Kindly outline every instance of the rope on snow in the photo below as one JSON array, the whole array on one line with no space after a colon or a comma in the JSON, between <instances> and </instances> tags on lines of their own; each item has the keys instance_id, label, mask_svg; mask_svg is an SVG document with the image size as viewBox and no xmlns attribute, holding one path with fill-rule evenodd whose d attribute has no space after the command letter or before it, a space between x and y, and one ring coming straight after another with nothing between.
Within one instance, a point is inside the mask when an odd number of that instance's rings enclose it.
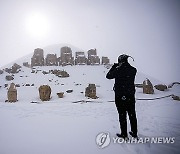
<instances>
[{"instance_id":1,"label":"rope on snow","mask_svg":"<svg viewBox=\"0 0 180 154\"><path fill-rule=\"evenodd\" d=\"M153 98L138 98L135 100L155 100L165 98L173 96L171 95L173 94L165 96Z\"/></svg>"},{"instance_id":2,"label":"rope on snow","mask_svg":"<svg viewBox=\"0 0 180 154\"><path fill-rule=\"evenodd\" d=\"M173 96L173 94L171 94L169 95L160 97L152 98L136 98L136 100L155 100L169 97ZM110 102L116 102L114 101L107 101Z\"/></svg>"}]
</instances>

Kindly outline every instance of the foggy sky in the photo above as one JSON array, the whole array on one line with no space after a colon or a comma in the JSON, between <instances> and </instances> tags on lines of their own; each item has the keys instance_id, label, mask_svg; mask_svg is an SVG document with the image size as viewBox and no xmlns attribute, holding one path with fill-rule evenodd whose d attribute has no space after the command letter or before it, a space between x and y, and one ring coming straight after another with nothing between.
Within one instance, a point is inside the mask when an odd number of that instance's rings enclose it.
<instances>
[{"instance_id":1,"label":"foggy sky","mask_svg":"<svg viewBox=\"0 0 180 154\"><path fill-rule=\"evenodd\" d=\"M98 56L109 56L112 63L116 62L119 55L123 53L129 54L134 57L135 61L130 63L135 66L136 66L139 71L165 82L180 81L180 75L179 71L180 61L179 62L180 54L180 0L23 0L0 0L0 67L32 52L35 48L39 47L42 48L52 44L65 43L71 44L87 51L88 49L97 48ZM50 28L49 33L43 38L33 38L26 32L25 21L29 14L37 12L43 14L48 19Z\"/></svg>"}]
</instances>

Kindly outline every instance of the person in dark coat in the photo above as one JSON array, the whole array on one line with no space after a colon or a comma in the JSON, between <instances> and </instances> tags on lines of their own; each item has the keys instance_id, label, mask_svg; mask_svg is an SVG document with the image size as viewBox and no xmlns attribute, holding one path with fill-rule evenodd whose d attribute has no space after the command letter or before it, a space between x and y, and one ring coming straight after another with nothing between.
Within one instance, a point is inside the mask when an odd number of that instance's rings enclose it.
<instances>
[{"instance_id":1,"label":"person in dark coat","mask_svg":"<svg viewBox=\"0 0 180 154\"><path fill-rule=\"evenodd\" d=\"M120 127L121 129L121 134L116 134L117 136L126 139L124 138L128 138L127 129L127 114L128 112L131 127L131 131L129 132L132 137L137 137L137 123L135 107L135 87L134 82L137 71L136 68L135 68L128 63L128 57L133 57L123 54L118 57L118 63L115 63L109 71L106 76L107 79L115 79L114 89L115 93L115 102L119 116Z\"/></svg>"}]
</instances>

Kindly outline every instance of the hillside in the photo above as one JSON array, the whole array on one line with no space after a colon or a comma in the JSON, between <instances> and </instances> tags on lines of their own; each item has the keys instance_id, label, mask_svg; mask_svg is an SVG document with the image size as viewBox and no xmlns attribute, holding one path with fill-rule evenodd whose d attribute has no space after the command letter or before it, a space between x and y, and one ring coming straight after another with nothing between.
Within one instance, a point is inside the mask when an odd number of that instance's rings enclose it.
<instances>
[{"instance_id":1,"label":"hillside","mask_svg":"<svg viewBox=\"0 0 180 154\"><path fill-rule=\"evenodd\" d=\"M113 88L114 80L107 80L105 77L108 70L104 65L94 66L88 66L49 66L35 67L33 69L22 66L21 71L13 76L14 80L8 82L5 78L9 73L5 72L0 75L0 119L1 123L0 130L0 153L5 154L33 154L52 154L67 153L71 154L78 153L85 153L89 154L94 153L112 153L117 154L120 152L127 154L133 154L145 153L149 154L154 153L162 153L166 154L175 153L179 153L180 137L179 139L180 119L179 113L180 107L180 103L169 97L162 99L151 101L142 100L144 101L137 100L136 107L138 122L138 126L139 134L148 137L175 137L175 143L163 144L151 143L141 144L123 144L113 143L112 139L119 130L118 116L115 105L112 101L114 100L114 93L112 89ZM173 88L163 92L155 90L155 94L151 95L143 94L142 88L136 88L136 98L152 98L164 96L172 94L180 95L180 87L174 84ZM111 144L107 147L101 150L96 144L96 136L101 132L109 132L111 136ZM18 97L18 102L14 103L4 103L7 98L7 90L11 82L19 85L21 87L17 87ZM48 85L52 88L51 100L43 102L39 99L38 87L42 85ZM96 88L98 99L88 99L85 95L85 88L91 83L96 84ZM44 75L43 72L56 69L67 71L70 76L66 78L62 78L50 73ZM136 78L136 83L141 83L148 77L154 85L160 82L158 81L139 72L138 71ZM64 98L58 98L57 93L60 92L64 92ZM74 90L70 93L67 93L66 90ZM8 87L3 86L8 83Z\"/></svg>"},{"instance_id":2,"label":"hillside","mask_svg":"<svg viewBox=\"0 0 180 154\"><path fill-rule=\"evenodd\" d=\"M59 101L59 97L55 94L59 92L63 92L66 94L62 101L73 101L82 100L86 99L84 93L86 87L90 84L96 84L97 90L97 95L101 101L107 101L114 100L114 95L113 88L114 80L107 80L105 77L108 70L105 66L101 65L99 66L68 66L64 67L60 66L52 66L34 67L34 69L29 68L22 66L21 71L13 76L15 80L8 81L4 78L10 73L5 72L0 76L1 80L0 81L0 85L2 86L1 91L2 96L0 99L3 103L7 98L7 88L3 88L5 84L11 85L9 84L13 82L21 87L17 87L18 93L18 98L19 102L26 101L30 102L33 101L40 101L38 92L38 88L42 85L49 85L52 89L52 97L51 101ZM67 71L71 76L67 78L61 78L51 73L47 74L43 74L43 71L48 72L51 70L57 70L55 69ZM141 83L148 77L143 74L138 72L136 78L135 83ZM153 96L154 97L170 94L173 92L171 91L161 92L157 90ZM141 97L142 89L137 88L137 92L136 93L137 97ZM150 77L151 82L154 84L158 84L158 81ZM66 93L67 90L74 90L71 94ZM147 97L147 95L143 95L143 97ZM36 73L32 73L32 69L34 72ZM27 86L32 85L34 86Z\"/></svg>"}]
</instances>

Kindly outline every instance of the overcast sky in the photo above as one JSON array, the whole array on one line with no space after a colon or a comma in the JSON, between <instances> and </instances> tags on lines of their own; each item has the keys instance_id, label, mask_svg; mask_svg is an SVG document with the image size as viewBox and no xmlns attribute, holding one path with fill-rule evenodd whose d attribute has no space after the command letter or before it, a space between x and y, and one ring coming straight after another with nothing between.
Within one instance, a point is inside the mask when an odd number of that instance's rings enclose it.
<instances>
[{"instance_id":1,"label":"overcast sky","mask_svg":"<svg viewBox=\"0 0 180 154\"><path fill-rule=\"evenodd\" d=\"M35 48L40 47L42 48L52 44L65 43L71 44L85 50L92 48L97 48L98 54L101 56L109 56L112 62L116 62L119 55L123 53L127 53L134 57L135 61L130 63L135 65L139 71L152 76L162 81L168 82L175 81L180 81L180 75L179 71L180 61L180 0L0 0L0 67L32 52ZM41 21L45 23L42 27L42 32L44 35L39 36L34 34L37 30L29 22L33 15L42 17Z\"/></svg>"}]
</instances>

